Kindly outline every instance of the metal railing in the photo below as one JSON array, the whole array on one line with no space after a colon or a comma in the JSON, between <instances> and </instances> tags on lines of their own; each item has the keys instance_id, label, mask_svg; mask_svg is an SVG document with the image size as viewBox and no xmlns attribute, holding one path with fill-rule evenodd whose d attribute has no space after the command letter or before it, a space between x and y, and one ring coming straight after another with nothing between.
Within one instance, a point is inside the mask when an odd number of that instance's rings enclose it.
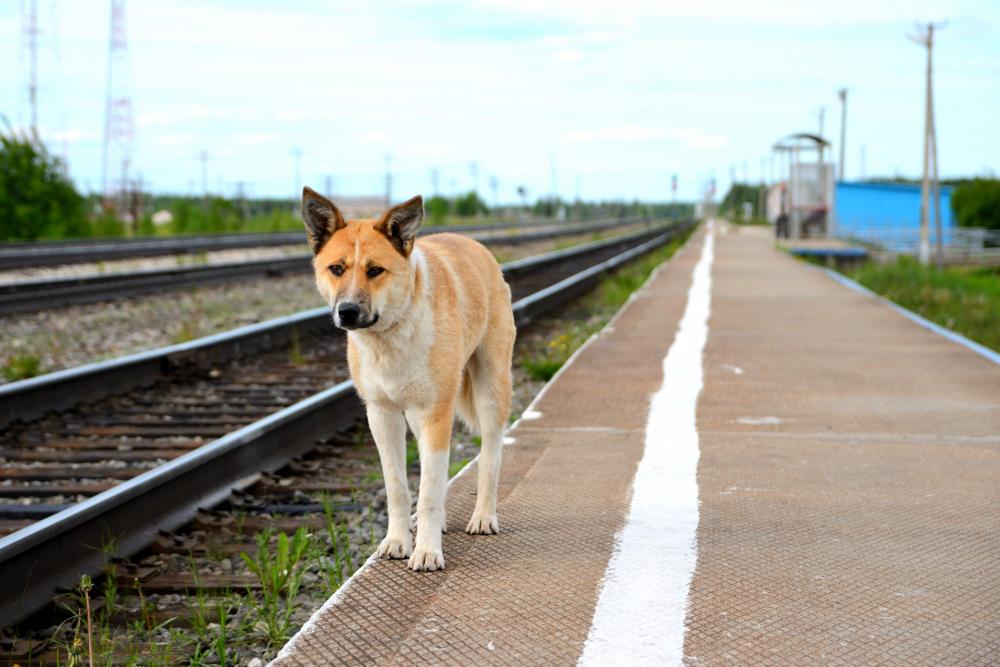
<instances>
[{"instance_id":1,"label":"metal railing","mask_svg":"<svg viewBox=\"0 0 1000 667\"><path fill-rule=\"evenodd\" d=\"M890 254L907 255L918 254L920 242L920 228L911 224L880 221L867 224L838 225L837 233L838 237ZM969 263L1000 261L1000 230L953 226L942 229L942 238L945 260L950 263L970 262ZM932 225L929 235L932 253L937 243L936 231Z\"/></svg>"}]
</instances>

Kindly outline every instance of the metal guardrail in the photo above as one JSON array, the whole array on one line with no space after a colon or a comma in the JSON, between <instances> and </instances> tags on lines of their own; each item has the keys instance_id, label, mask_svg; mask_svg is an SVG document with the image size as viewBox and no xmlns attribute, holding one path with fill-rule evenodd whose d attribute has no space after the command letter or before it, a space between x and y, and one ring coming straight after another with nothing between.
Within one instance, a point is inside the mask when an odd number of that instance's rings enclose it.
<instances>
[{"instance_id":1,"label":"metal guardrail","mask_svg":"<svg viewBox=\"0 0 1000 667\"><path fill-rule=\"evenodd\" d=\"M334 433L355 418L361 406L349 380L244 427L0 540L0 568L6 575L0 578L0 627L7 627L45 606L58 588L75 585L81 573L99 571L107 556L99 550L101 537L114 535L119 555L130 555L149 544L159 530L171 530L185 523L202 507L216 504L256 473L277 468L314 446L317 439ZM520 327L562 304L598 281L603 274L665 244L694 224L689 221L659 230L655 237L512 304L516 322ZM197 348L211 348L222 342L237 344L232 331L212 338L132 356L162 363L176 353L191 353ZM320 318L327 321L327 309L323 308L294 315L297 324ZM544 266L541 256L506 269L528 270L531 265ZM256 327L276 329L276 323L262 323ZM71 369L62 375L81 375L81 369ZM11 388L24 382L5 386L9 397ZM118 360L105 363L109 366L123 363ZM564 259L569 251L560 251Z\"/></svg>"}]
</instances>

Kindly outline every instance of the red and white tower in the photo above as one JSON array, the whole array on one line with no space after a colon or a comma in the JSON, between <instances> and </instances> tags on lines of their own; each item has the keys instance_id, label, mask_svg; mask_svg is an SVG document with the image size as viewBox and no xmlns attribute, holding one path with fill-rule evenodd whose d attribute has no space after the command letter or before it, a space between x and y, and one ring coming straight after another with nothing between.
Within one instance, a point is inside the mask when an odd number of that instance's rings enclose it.
<instances>
[{"instance_id":1,"label":"red and white tower","mask_svg":"<svg viewBox=\"0 0 1000 667\"><path fill-rule=\"evenodd\" d=\"M103 152L102 181L105 206L116 211L120 217L125 217L130 208L130 170L133 165L133 150L134 132L132 106L129 90L129 80L125 18L125 0L111 0L111 19L109 49L107 91Z\"/></svg>"}]
</instances>

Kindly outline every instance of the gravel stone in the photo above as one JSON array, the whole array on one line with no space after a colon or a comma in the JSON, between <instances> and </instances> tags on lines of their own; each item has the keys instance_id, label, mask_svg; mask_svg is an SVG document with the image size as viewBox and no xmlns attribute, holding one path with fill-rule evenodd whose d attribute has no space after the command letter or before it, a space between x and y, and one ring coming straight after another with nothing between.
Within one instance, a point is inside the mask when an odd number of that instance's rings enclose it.
<instances>
[{"instance_id":1,"label":"gravel stone","mask_svg":"<svg viewBox=\"0 0 1000 667\"><path fill-rule=\"evenodd\" d=\"M41 374L186 341L246 325L325 305L315 288L312 276L308 274L258 278L117 300L112 302L80 305L41 312L0 317L0 369L10 365L15 357L33 357L39 360ZM562 248L596 239L600 235L579 235L518 246L493 248L498 260L504 262ZM240 259L252 259L258 256L246 250L219 252L228 257L238 252ZM605 236L628 233L628 228ZM9 381L0 373L0 384Z\"/></svg>"}]
</instances>

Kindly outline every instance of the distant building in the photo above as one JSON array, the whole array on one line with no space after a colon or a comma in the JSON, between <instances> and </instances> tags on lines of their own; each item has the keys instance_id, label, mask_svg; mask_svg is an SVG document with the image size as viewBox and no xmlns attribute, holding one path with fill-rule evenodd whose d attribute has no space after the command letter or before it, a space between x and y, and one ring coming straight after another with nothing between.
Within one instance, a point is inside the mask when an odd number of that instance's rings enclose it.
<instances>
[{"instance_id":1,"label":"distant building","mask_svg":"<svg viewBox=\"0 0 1000 667\"><path fill-rule=\"evenodd\" d=\"M158 210L152 214L151 219L152 223L157 226L161 226L169 224L173 221L173 216L171 212L167 210Z\"/></svg>"},{"instance_id":2,"label":"distant building","mask_svg":"<svg viewBox=\"0 0 1000 667\"><path fill-rule=\"evenodd\" d=\"M879 245L890 251L912 251L919 243L920 227L921 185L909 184L859 182L838 182L835 187L833 232L837 236ZM951 232L955 225L951 208L952 186L940 186L940 212L943 242L947 245L950 241ZM936 241L934 221L934 204L931 198L930 207L930 238L932 245Z\"/></svg>"},{"instance_id":3,"label":"distant building","mask_svg":"<svg viewBox=\"0 0 1000 667\"><path fill-rule=\"evenodd\" d=\"M331 197L338 208L345 217L349 219L374 217L380 215L385 211L386 207L384 196L335 196Z\"/></svg>"}]
</instances>

